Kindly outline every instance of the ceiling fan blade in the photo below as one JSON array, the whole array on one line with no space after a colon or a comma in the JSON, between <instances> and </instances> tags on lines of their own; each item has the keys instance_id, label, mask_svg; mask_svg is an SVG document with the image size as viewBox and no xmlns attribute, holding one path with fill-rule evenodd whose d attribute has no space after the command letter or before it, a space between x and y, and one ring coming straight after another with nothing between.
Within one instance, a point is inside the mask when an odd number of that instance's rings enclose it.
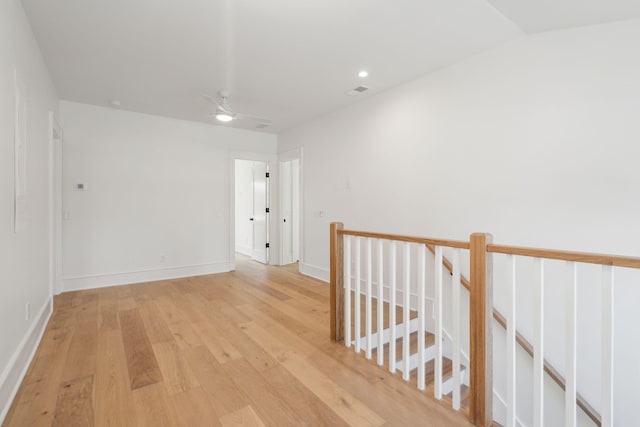
<instances>
[{"instance_id":1,"label":"ceiling fan blade","mask_svg":"<svg viewBox=\"0 0 640 427\"><path fill-rule=\"evenodd\" d=\"M216 97L208 94L207 93L203 93L202 96L203 99L212 103L218 103L218 101Z\"/></svg>"},{"instance_id":2,"label":"ceiling fan blade","mask_svg":"<svg viewBox=\"0 0 640 427\"><path fill-rule=\"evenodd\" d=\"M235 118L253 121L259 123L269 125L272 123L272 120L266 118L245 114L241 113L237 113L235 117Z\"/></svg>"},{"instance_id":3,"label":"ceiling fan blade","mask_svg":"<svg viewBox=\"0 0 640 427\"><path fill-rule=\"evenodd\" d=\"M220 109L228 113L231 113L231 110L226 106L224 104L218 97L209 95L205 93L206 94L202 94L203 99L214 104Z\"/></svg>"}]
</instances>

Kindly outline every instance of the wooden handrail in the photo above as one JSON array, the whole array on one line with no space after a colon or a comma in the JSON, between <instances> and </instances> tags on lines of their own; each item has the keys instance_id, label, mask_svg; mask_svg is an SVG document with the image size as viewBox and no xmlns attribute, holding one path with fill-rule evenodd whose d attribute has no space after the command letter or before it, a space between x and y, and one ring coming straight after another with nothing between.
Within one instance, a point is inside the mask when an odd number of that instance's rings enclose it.
<instances>
[{"instance_id":1,"label":"wooden handrail","mask_svg":"<svg viewBox=\"0 0 640 427\"><path fill-rule=\"evenodd\" d=\"M640 258L634 257L621 256L591 253L567 251L526 247L490 244L487 244L487 252L515 255L551 259L613 266L640 269Z\"/></svg>"},{"instance_id":2,"label":"wooden handrail","mask_svg":"<svg viewBox=\"0 0 640 427\"><path fill-rule=\"evenodd\" d=\"M576 403L585 413L598 427L601 426L601 418L598 412L586 401L584 397L577 393ZM544 363L544 370L564 392L566 387L566 383L564 378L545 358ZM532 358L534 349L532 344L520 333L516 331L516 341ZM493 310L493 317L504 330L507 326L506 319L495 307ZM471 291L471 282L462 274L459 282L469 291ZM452 264L446 257L443 257L443 264L451 274L453 269ZM435 254L435 247L432 245L426 245L431 252ZM498 245L488 245L487 249L489 252L489 247Z\"/></svg>"},{"instance_id":3,"label":"wooden handrail","mask_svg":"<svg viewBox=\"0 0 640 427\"><path fill-rule=\"evenodd\" d=\"M391 234L379 233L360 231L340 229L336 232L341 235L347 235L371 238L400 241L420 244L441 246L464 249L470 249L470 244L466 241L449 240L445 239L428 238Z\"/></svg>"}]
</instances>

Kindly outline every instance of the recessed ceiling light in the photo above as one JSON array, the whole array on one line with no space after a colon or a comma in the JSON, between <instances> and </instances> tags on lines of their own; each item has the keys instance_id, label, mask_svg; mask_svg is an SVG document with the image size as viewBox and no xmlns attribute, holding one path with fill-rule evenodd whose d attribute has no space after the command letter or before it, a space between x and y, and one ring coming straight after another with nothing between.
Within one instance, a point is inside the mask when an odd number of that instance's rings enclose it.
<instances>
[{"instance_id":1,"label":"recessed ceiling light","mask_svg":"<svg viewBox=\"0 0 640 427\"><path fill-rule=\"evenodd\" d=\"M362 70L358 73L358 77L363 78L369 77L368 76L368 72L366 70Z\"/></svg>"},{"instance_id":2,"label":"recessed ceiling light","mask_svg":"<svg viewBox=\"0 0 640 427\"><path fill-rule=\"evenodd\" d=\"M221 111L217 112L215 117L218 121L225 122L229 122L233 120L233 116L225 112Z\"/></svg>"}]
</instances>

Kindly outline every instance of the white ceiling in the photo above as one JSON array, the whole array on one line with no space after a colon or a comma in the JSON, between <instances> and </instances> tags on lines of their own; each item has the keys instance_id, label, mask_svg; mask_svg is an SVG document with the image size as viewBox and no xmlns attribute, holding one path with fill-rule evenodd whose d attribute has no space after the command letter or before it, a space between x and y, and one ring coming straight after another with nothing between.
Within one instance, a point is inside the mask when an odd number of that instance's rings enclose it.
<instances>
[{"instance_id":1,"label":"white ceiling","mask_svg":"<svg viewBox=\"0 0 640 427\"><path fill-rule=\"evenodd\" d=\"M534 33L567 28L604 23L640 17L640 0L487 0L508 17L527 33Z\"/></svg>"},{"instance_id":2,"label":"white ceiling","mask_svg":"<svg viewBox=\"0 0 640 427\"><path fill-rule=\"evenodd\" d=\"M271 119L274 123L264 131L278 132L496 45L532 32L639 16L639 0L332 0L314 1L286 0L56 0L22 0L61 99L108 106L110 99L120 100L123 109L196 121L215 122L206 115L216 109L200 95L226 89L231 92L230 103L234 110ZM352 97L344 93L361 83L372 88L364 94ZM235 121L227 126L255 129L255 122ZM356 77L359 69L368 69L370 76L363 80Z\"/></svg>"}]
</instances>

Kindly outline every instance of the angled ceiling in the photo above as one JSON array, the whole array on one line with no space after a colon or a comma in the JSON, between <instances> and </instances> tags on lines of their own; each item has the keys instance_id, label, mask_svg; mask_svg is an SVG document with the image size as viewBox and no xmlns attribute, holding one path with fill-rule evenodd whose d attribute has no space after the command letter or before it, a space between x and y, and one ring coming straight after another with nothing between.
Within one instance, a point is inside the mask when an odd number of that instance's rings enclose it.
<instances>
[{"instance_id":1,"label":"angled ceiling","mask_svg":"<svg viewBox=\"0 0 640 427\"><path fill-rule=\"evenodd\" d=\"M263 131L278 132L320 115L530 32L632 17L627 14L638 14L637 1L613 0L565 0L559 13L548 13L561 2L520 0L326 0L315 2L287 0L109 0L22 0L61 99L107 106L112 99L119 100L123 109L190 120L220 124L208 116L216 108L201 97L203 93L214 94L222 89L230 92L230 104L235 111L271 119L273 123ZM348 96L344 93L361 84L372 88L359 96ZM226 126L256 129L256 122L235 120ZM362 68L371 74L364 80L356 77Z\"/></svg>"},{"instance_id":2,"label":"angled ceiling","mask_svg":"<svg viewBox=\"0 0 640 427\"><path fill-rule=\"evenodd\" d=\"M636 0L487 0L527 33L534 33L580 26L591 25L623 20L640 17L640 1Z\"/></svg>"}]
</instances>

